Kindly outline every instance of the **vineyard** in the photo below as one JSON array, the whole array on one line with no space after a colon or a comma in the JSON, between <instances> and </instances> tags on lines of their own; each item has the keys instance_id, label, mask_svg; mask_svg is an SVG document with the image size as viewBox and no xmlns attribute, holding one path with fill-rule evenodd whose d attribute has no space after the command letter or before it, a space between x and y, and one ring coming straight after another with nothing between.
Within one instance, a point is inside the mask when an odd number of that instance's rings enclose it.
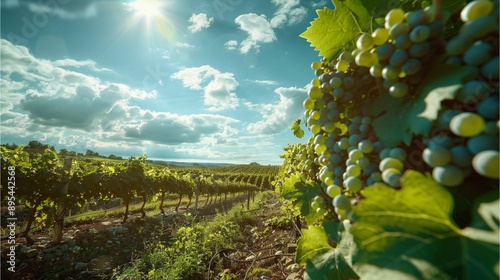
<instances>
[{"instance_id":1,"label":"vineyard","mask_svg":"<svg viewBox=\"0 0 500 280\"><path fill-rule=\"evenodd\" d=\"M500 276L499 247L499 126L499 1L478 0L468 3L459 0L403 1L334 0L335 10L317 10L318 16L302 35L324 58L311 64L314 73L304 105L304 118L296 121L292 126L293 133L300 138L304 137L303 125L313 134L304 144L290 144L285 148L284 163L278 179L278 188L292 210L306 220L307 228L303 229L295 259L298 264L305 266L304 279L496 279Z\"/></svg>"}]
</instances>

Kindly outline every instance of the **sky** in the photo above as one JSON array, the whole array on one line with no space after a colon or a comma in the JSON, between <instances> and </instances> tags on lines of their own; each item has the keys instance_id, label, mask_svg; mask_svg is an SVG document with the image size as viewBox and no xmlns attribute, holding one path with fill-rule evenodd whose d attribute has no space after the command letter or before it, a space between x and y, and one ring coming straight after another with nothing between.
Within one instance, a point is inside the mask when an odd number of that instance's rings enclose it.
<instances>
[{"instance_id":1,"label":"sky","mask_svg":"<svg viewBox=\"0 0 500 280\"><path fill-rule=\"evenodd\" d=\"M112 154L127 157L146 154L150 159L205 162L281 164L279 156L287 144L305 141L295 137L290 130L291 123L303 114L302 102L307 96L306 90L314 74L309 65L320 58L307 41L299 36L316 16L315 10L325 7L333 8L331 1L279 0L264 1L234 0L134 0L130 1L94 0L1 0L0 131L1 143L26 144L33 139L57 148L86 153L87 148L102 155Z\"/></svg>"}]
</instances>

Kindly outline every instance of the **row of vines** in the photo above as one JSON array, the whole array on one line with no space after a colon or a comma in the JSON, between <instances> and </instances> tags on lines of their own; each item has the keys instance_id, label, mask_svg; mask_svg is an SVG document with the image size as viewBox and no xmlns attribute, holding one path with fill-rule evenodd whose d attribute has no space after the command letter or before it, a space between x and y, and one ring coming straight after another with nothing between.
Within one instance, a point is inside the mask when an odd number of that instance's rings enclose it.
<instances>
[{"instance_id":1,"label":"row of vines","mask_svg":"<svg viewBox=\"0 0 500 280\"><path fill-rule=\"evenodd\" d=\"M314 73L304 105L304 117L292 124L292 131L299 139L305 136L304 125L311 135L305 143L289 144L282 156L284 163L277 179L277 189L295 214L304 218L307 223L298 242L296 262L305 266L305 279L500 279L499 247L500 239L499 162L499 1L482 0L468 1L459 0L411 1L333 0L335 8L318 10L318 16L301 36L308 40L324 59L311 63Z\"/></svg>"},{"instance_id":2,"label":"row of vines","mask_svg":"<svg viewBox=\"0 0 500 280\"><path fill-rule=\"evenodd\" d=\"M178 196L178 202L174 210L177 211L184 197L188 198L187 208L191 205L194 197L197 208L199 196L206 196L205 204L226 200L228 194L233 195L247 192L249 200L252 194L262 189L258 184L264 182L264 176L267 180L274 174L266 172L271 168L277 172L275 167L260 167L265 170L257 173L267 173L261 176L252 176L253 180L236 180L235 173L223 173L211 168L182 168L148 164L146 156L132 157L127 160L114 161L82 157L78 158L59 157L52 147L34 151L21 146L14 148L9 148L1 146L1 161L2 175L1 180L3 199L8 196L13 196L15 205L24 205L30 209L25 228L21 235L25 236L29 244L34 241L28 235L35 220L35 214L44 207L59 208L58 213L54 219L54 225L62 224L69 210L75 206L80 207L90 202L103 201L109 201L114 198L120 198L125 208L122 223L126 222L129 216L129 207L132 201L139 198L143 201L140 210L143 219L146 215L145 206L147 202L156 199L160 200L159 209L165 215L164 201L167 194L174 194ZM15 187L11 188L9 183L13 178Z\"/></svg>"}]
</instances>

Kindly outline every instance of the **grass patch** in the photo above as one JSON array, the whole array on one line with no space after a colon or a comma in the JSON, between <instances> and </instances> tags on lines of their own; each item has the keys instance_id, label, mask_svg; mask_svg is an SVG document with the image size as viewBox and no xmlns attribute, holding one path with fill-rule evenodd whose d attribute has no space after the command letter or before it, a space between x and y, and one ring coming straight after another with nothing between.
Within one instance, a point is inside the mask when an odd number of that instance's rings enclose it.
<instances>
[{"instance_id":1,"label":"grass patch","mask_svg":"<svg viewBox=\"0 0 500 280\"><path fill-rule=\"evenodd\" d=\"M208 273L213 277L217 275L215 271L225 273L222 266L222 252L238 247L244 246L248 241L243 234L246 228L254 226L258 221L254 210L259 209L265 201L272 197L273 193L269 191L258 194L255 199L255 203L251 203L249 210L242 209L241 205L235 205L225 214L219 214L211 221L207 222L195 223L195 218L188 213L184 215L189 222L189 226L180 227L174 235L167 247L160 242L153 242L147 245L141 257L136 260L132 266L120 271L114 270L113 278L120 279L139 279L143 278L154 279L188 279L192 280L207 279Z\"/></svg>"}]
</instances>

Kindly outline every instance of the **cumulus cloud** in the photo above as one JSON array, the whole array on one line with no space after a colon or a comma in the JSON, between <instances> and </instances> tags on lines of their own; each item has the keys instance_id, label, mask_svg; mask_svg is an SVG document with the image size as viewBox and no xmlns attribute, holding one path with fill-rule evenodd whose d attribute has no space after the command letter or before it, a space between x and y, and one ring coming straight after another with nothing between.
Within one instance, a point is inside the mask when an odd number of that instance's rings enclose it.
<instances>
[{"instance_id":1,"label":"cumulus cloud","mask_svg":"<svg viewBox=\"0 0 500 280\"><path fill-rule=\"evenodd\" d=\"M176 45L177 47L182 48L193 48L196 47L190 44L181 42L177 42Z\"/></svg>"},{"instance_id":2,"label":"cumulus cloud","mask_svg":"<svg viewBox=\"0 0 500 280\"><path fill-rule=\"evenodd\" d=\"M0 98L2 137L7 140L16 139L36 139L42 141L47 138L54 143L62 143L59 139L64 139L64 145L82 145L88 148L102 147L119 144L129 148L132 143L139 146L145 143L158 143L162 145L176 145L184 143L199 145L209 139L218 139L235 129L230 126L239 121L225 116L205 114L182 115L147 110L132 104L139 99L155 98L158 93L139 90L123 84L103 81L96 77L65 68L98 68L93 61L59 60L53 61L36 58L24 47L14 45L1 39L2 61L1 78L2 94ZM221 107L220 100L229 100L234 97L232 93L238 85L231 73L222 73L210 67L203 67L199 70L200 80L199 85L189 84L201 90L214 99L210 105ZM200 86L205 78L206 85Z\"/></svg>"},{"instance_id":3,"label":"cumulus cloud","mask_svg":"<svg viewBox=\"0 0 500 280\"><path fill-rule=\"evenodd\" d=\"M171 75L171 78L181 80L184 87L196 90L203 90L204 96L204 104L208 106L208 110L213 111L218 111L230 109L234 109L239 106L239 99L234 91L239 84L234 77L234 73L222 73L208 65L204 65L202 66L183 69Z\"/></svg>"},{"instance_id":4,"label":"cumulus cloud","mask_svg":"<svg viewBox=\"0 0 500 280\"><path fill-rule=\"evenodd\" d=\"M271 18L270 23L273 28L281 28L288 25L294 25L304 20L307 15L307 9L300 5L300 0L272 0L271 2L279 8L275 13L273 18Z\"/></svg>"},{"instance_id":5,"label":"cumulus cloud","mask_svg":"<svg viewBox=\"0 0 500 280\"><path fill-rule=\"evenodd\" d=\"M236 50L238 46L238 42L235 40L230 40L228 41L223 45L227 48L225 49L232 50Z\"/></svg>"},{"instance_id":6,"label":"cumulus cloud","mask_svg":"<svg viewBox=\"0 0 500 280\"><path fill-rule=\"evenodd\" d=\"M97 67L96 62L89 60L78 61L73 59L63 59L61 60L57 60L52 62L52 66L62 67L83 68L87 68L92 71L99 72L107 72L111 71L110 69Z\"/></svg>"},{"instance_id":7,"label":"cumulus cloud","mask_svg":"<svg viewBox=\"0 0 500 280\"><path fill-rule=\"evenodd\" d=\"M251 110L258 111L263 116L263 120L251 124L247 126L248 131L257 134L274 134L279 133L287 129L291 123L302 115L303 109L302 104L307 95L305 88L287 87L289 88L281 87L275 90L275 92L279 97L279 101L274 104L258 104L246 103L246 106Z\"/></svg>"},{"instance_id":8,"label":"cumulus cloud","mask_svg":"<svg viewBox=\"0 0 500 280\"><path fill-rule=\"evenodd\" d=\"M214 21L213 17L208 18L207 14L202 13L198 14L193 13L189 19L188 21L192 24L187 28L193 33L195 33L201 31L201 30L209 28Z\"/></svg>"},{"instance_id":9,"label":"cumulus cloud","mask_svg":"<svg viewBox=\"0 0 500 280\"><path fill-rule=\"evenodd\" d=\"M239 28L247 33L248 37L240 43L240 52L244 54L248 53L251 49L255 49L258 53L261 43L270 43L276 40L276 37L271 25L267 19L264 15L259 15L252 13L246 14L240 15L235 19L235 23L239 25Z\"/></svg>"}]
</instances>

